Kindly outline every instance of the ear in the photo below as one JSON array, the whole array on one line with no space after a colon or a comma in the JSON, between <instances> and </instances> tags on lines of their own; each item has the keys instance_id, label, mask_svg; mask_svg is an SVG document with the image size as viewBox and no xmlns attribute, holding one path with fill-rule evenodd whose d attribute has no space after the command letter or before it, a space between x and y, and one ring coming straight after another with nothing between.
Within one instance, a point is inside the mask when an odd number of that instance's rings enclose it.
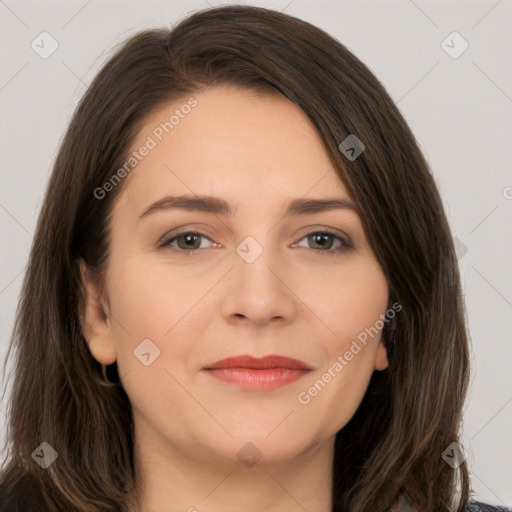
<instances>
[{"instance_id":1,"label":"ear","mask_svg":"<svg viewBox=\"0 0 512 512\"><path fill-rule=\"evenodd\" d=\"M387 351L383 339L380 339L375 358L374 366L376 370L382 371L388 367L389 363L387 355Z\"/></svg>"},{"instance_id":2,"label":"ear","mask_svg":"<svg viewBox=\"0 0 512 512\"><path fill-rule=\"evenodd\" d=\"M117 355L113 341L109 311L107 302L104 298L99 286L93 278L84 260L81 257L79 261L80 269L81 282L84 292L84 300L80 305L80 322L82 330L90 351L94 358L102 364L107 365L114 363L116 361Z\"/></svg>"}]
</instances>

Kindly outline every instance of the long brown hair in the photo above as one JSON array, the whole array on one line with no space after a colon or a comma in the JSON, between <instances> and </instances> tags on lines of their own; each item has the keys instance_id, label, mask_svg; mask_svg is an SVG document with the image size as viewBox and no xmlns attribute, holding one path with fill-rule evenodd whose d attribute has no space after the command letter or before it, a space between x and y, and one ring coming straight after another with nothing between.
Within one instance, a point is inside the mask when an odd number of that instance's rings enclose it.
<instances>
[{"instance_id":1,"label":"long brown hair","mask_svg":"<svg viewBox=\"0 0 512 512\"><path fill-rule=\"evenodd\" d=\"M443 206L429 167L404 119L376 77L344 45L313 25L279 12L256 7L228 6L195 12L173 28L145 30L130 38L102 67L78 105L57 156L36 229L6 362L14 349L14 378L8 410L7 453L0 481L5 501L31 490L38 495L48 510L103 512L127 510L135 486L131 406L122 385L104 387L100 364L92 357L82 333L80 323L83 299L78 262L82 257L101 285L109 252L109 219L122 182L100 200L95 193L125 163L130 146L148 115L169 101L189 96L213 84L233 84L252 90L283 95L305 112L322 139L338 175L361 212L365 232L389 284L390 303L402 304L402 311L384 327L383 338L388 352L389 368L373 374L363 400L352 419L336 436L333 470L333 512L385 511L401 489L406 491L422 512L463 511L469 501L470 485L465 461L455 471L440 455L452 442L458 442L462 408L469 379L468 345L457 261ZM58 452L58 460L43 471L31 454L44 440ZM365 144L365 151L356 159L347 158L338 147L352 133Z\"/></svg>"}]
</instances>

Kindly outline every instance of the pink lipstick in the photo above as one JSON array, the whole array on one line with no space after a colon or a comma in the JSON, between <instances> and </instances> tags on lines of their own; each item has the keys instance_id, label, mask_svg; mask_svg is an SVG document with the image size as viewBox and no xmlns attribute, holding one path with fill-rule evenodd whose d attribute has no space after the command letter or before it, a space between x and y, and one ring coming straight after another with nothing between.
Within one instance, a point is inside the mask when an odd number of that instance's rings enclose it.
<instances>
[{"instance_id":1,"label":"pink lipstick","mask_svg":"<svg viewBox=\"0 0 512 512\"><path fill-rule=\"evenodd\" d=\"M248 354L224 359L204 368L202 368L212 376L247 389L260 390L270 390L277 389L300 378L314 368L299 360L277 355L268 355L261 358L256 358Z\"/></svg>"}]
</instances>

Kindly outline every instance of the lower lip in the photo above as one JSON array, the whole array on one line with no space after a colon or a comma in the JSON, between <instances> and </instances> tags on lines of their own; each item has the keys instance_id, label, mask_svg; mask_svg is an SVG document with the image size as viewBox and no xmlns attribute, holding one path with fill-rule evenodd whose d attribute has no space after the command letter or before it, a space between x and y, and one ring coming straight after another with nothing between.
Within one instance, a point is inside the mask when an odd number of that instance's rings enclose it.
<instances>
[{"instance_id":1,"label":"lower lip","mask_svg":"<svg viewBox=\"0 0 512 512\"><path fill-rule=\"evenodd\" d=\"M243 368L230 368L228 369L209 369L205 370L211 375L217 378L237 385L246 389L263 390L270 390L277 389L298 379L305 375L310 370L296 370L281 368L277 368L265 370L258 370Z\"/></svg>"}]
</instances>

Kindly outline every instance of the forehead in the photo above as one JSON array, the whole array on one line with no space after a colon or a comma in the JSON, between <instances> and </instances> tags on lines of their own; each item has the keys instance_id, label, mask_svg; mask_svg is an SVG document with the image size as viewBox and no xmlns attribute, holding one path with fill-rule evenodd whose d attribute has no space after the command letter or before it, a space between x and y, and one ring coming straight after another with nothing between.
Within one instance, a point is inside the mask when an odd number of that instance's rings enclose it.
<instances>
[{"instance_id":1,"label":"forehead","mask_svg":"<svg viewBox=\"0 0 512 512\"><path fill-rule=\"evenodd\" d=\"M267 200L310 194L314 196L337 193L348 198L345 188L336 173L321 139L303 111L280 94L263 94L232 86L215 86L173 101L159 108L147 118L132 144L130 154L146 146L151 147L130 172L125 183L123 194L138 202L140 197L153 197L165 193L189 193L223 195L227 197L263 197Z\"/></svg>"}]
</instances>

